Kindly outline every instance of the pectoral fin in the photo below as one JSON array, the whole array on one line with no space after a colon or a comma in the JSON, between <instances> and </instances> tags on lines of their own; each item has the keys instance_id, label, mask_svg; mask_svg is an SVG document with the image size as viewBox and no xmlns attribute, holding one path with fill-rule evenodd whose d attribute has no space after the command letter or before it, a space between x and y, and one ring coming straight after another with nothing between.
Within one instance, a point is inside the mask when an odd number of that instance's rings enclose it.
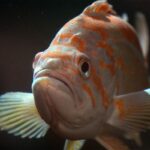
<instances>
[{"instance_id":1,"label":"pectoral fin","mask_svg":"<svg viewBox=\"0 0 150 150\"><path fill-rule=\"evenodd\" d=\"M21 136L23 138L27 137L30 138L38 138L43 137L46 133L49 127L41 118L35 106L33 94L32 93L14 92L10 92L0 96L0 129L8 131L8 133L11 133L17 136Z\"/></svg>"},{"instance_id":2,"label":"pectoral fin","mask_svg":"<svg viewBox=\"0 0 150 150\"><path fill-rule=\"evenodd\" d=\"M138 142L140 145L139 134L142 131L144 131L150 128L150 89L148 89L146 90L137 92L129 94L118 96L114 97L114 101L112 114L108 120L108 123L113 126L119 128L124 131L131 134L127 134L131 136L133 136ZM137 135L139 136L134 136Z\"/></svg>"},{"instance_id":3,"label":"pectoral fin","mask_svg":"<svg viewBox=\"0 0 150 150\"><path fill-rule=\"evenodd\" d=\"M81 150L81 149L83 146L85 142L85 140L66 140L64 148L64 150Z\"/></svg>"}]
</instances>

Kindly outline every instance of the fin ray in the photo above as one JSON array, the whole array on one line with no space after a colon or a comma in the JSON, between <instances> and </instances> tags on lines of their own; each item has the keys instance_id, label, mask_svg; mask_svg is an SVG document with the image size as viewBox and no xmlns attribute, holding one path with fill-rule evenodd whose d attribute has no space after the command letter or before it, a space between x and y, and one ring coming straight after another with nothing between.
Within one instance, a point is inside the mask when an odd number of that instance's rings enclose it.
<instances>
[{"instance_id":1,"label":"fin ray","mask_svg":"<svg viewBox=\"0 0 150 150\"><path fill-rule=\"evenodd\" d=\"M149 89L145 90L128 94L123 95L114 97L114 111L112 112L112 116L109 118L108 123L124 130L135 130L135 132L140 132L146 130L150 128L150 94L147 92L148 90Z\"/></svg>"},{"instance_id":2,"label":"fin ray","mask_svg":"<svg viewBox=\"0 0 150 150\"><path fill-rule=\"evenodd\" d=\"M66 140L64 148L64 150L81 150L81 149L83 146L85 142L85 140Z\"/></svg>"},{"instance_id":3,"label":"fin ray","mask_svg":"<svg viewBox=\"0 0 150 150\"><path fill-rule=\"evenodd\" d=\"M0 96L0 129L8 131L8 133L13 134L16 136L20 136L23 138L27 137L30 138L39 138L44 136L49 128L49 124L48 126L43 119L40 116L35 106L33 94L32 93L14 92L10 92Z\"/></svg>"}]
</instances>

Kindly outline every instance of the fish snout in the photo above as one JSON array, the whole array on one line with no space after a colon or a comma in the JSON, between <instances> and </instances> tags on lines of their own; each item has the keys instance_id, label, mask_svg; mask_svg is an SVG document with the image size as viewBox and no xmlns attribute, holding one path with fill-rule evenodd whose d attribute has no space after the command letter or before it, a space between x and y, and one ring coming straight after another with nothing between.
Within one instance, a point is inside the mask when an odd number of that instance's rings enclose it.
<instances>
[{"instance_id":1,"label":"fish snout","mask_svg":"<svg viewBox=\"0 0 150 150\"><path fill-rule=\"evenodd\" d=\"M43 60L34 68L34 72L33 77L34 79L38 77L40 77L44 75L49 76L50 71L52 74L56 74L52 72L54 72L58 70L62 70L61 69L63 66L63 61L59 58L47 58Z\"/></svg>"},{"instance_id":2,"label":"fish snout","mask_svg":"<svg viewBox=\"0 0 150 150\"><path fill-rule=\"evenodd\" d=\"M59 124L59 122L58 118L65 120L69 118L69 121L72 117L73 116L69 114L68 111L74 113L74 97L72 92L68 84L64 81L58 78L50 76L41 76L43 75L39 76L33 81L32 87L33 95L34 93L35 102L37 109L40 115L49 125L54 126L55 124Z\"/></svg>"},{"instance_id":3,"label":"fish snout","mask_svg":"<svg viewBox=\"0 0 150 150\"><path fill-rule=\"evenodd\" d=\"M48 69L55 70L61 68L62 64L63 66L63 61L59 58L49 58L45 60L42 65L42 68L47 68Z\"/></svg>"}]
</instances>

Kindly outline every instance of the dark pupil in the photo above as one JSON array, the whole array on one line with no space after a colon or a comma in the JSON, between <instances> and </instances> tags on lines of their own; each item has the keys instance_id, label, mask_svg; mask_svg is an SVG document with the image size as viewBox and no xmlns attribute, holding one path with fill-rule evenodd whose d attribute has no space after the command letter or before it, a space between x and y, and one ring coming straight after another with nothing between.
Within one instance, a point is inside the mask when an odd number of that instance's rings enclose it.
<instances>
[{"instance_id":1,"label":"dark pupil","mask_svg":"<svg viewBox=\"0 0 150 150\"><path fill-rule=\"evenodd\" d=\"M89 70L89 64L86 62L84 62L81 67L82 72L85 73Z\"/></svg>"}]
</instances>

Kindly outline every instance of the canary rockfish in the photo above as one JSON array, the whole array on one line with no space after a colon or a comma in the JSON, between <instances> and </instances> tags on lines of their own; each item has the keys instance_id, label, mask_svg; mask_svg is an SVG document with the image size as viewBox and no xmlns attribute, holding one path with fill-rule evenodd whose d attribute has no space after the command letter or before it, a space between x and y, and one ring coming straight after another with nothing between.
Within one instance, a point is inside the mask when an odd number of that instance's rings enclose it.
<instances>
[{"instance_id":1,"label":"canary rockfish","mask_svg":"<svg viewBox=\"0 0 150 150\"><path fill-rule=\"evenodd\" d=\"M128 23L118 16L111 6L105 0L99 0L89 6L79 15L71 20L62 27L46 50L38 53L35 57L33 64L34 74L33 73L32 93L14 92L8 92L0 97L0 128L14 134L22 137L37 138L43 137L46 133L49 127L58 134L68 139L65 145L65 150L80 150L86 139L95 139L106 148L109 150L126 150L130 148L122 141L126 139L136 140L137 144L141 144L139 134L150 127L150 90L148 89L148 77L147 70L145 66L145 62L139 40L135 31Z\"/></svg>"}]
</instances>

